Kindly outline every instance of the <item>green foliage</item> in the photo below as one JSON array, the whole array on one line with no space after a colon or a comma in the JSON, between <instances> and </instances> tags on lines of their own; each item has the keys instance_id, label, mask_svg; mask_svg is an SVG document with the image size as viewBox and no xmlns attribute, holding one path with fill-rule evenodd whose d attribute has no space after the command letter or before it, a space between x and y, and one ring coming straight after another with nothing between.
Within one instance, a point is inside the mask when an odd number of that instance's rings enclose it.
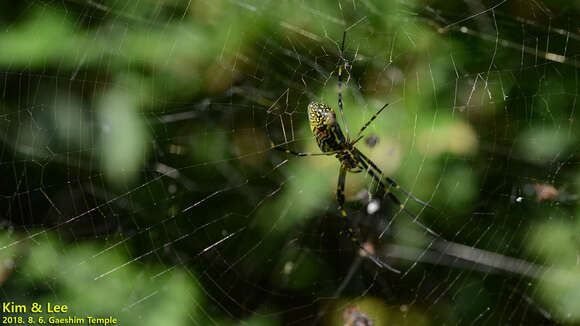
<instances>
[{"instance_id":1,"label":"green foliage","mask_svg":"<svg viewBox=\"0 0 580 326\"><path fill-rule=\"evenodd\" d=\"M572 19L580 8L566 2L529 5L505 3L492 10L487 2L406 1L207 1L203 0L79 1L58 2L31 0L0 12L0 170L5 177L1 185L0 278L4 296L25 303L36 301L68 304L75 313L118 317L124 325L238 324L275 325L311 319L325 308L332 307L327 324L339 324L346 304L362 294L372 299L355 301L359 308L375 311L376 325L392 323L425 325L486 322L490 324L579 323L580 315L577 208L578 178L578 34ZM345 49L344 109L351 136L385 103L391 104L367 131L379 140L373 147L362 140L356 145L404 188L438 208L434 211L407 200L407 207L445 239L496 254L529 261L536 273L520 274L508 268L499 271L462 259L437 256L442 247L382 196L365 173L349 174L346 181L348 220L337 216L335 193L339 163L334 157L295 158L271 150L268 137L297 151L317 152L304 111L314 98L337 109L336 67L343 30L349 27ZM417 250L429 263L392 259L396 265L411 268L402 278L379 270L366 260L355 266L357 248L337 232L341 223L355 226L381 255L388 255L391 245ZM381 202L378 213L367 214L365 192ZM551 199L540 198L538 188L547 183L558 193ZM551 313L549 319L530 302L536 302ZM393 217L395 222L383 238L377 239Z\"/></svg>"},{"instance_id":2,"label":"green foliage","mask_svg":"<svg viewBox=\"0 0 580 326\"><path fill-rule=\"evenodd\" d=\"M62 242L47 233L36 238L35 243L19 244L10 247L15 254L2 260L18 258L14 266L15 274L4 288L12 294L13 286L21 289L35 289L35 295L25 297L22 293L14 298L17 304L25 304L29 307L34 301L46 307L46 303L67 305L72 316L102 318L113 316L126 325L189 325L192 320L199 322L206 320L199 310L205 301L194 275L179 268L167 271L166 267L150 264L143 268L139 262L132 263L129 257L119 248L104 248L89 242L67 248ZM29 313L24 316L43 317L47 320L50 315L45 308L41 314ZM4 234L2 245L11 244L15 239Z\"/></svg>"}]
</instances>

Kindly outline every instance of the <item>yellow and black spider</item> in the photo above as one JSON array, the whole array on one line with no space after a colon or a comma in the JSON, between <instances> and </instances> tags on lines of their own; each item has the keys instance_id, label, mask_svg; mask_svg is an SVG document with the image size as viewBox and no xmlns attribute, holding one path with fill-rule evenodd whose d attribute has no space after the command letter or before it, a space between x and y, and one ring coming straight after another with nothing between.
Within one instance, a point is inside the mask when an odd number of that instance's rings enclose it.
<instances>
[{"instance_id":1,"label":"yellow and black spider","mask_svg":"<svg viewBox=\"0 0 580 326\"><path fill-rule=\"evenodd\" d=\"M344 116L342 98L342 80L343 66L346 70L346 63L343 55L346 32L345 30L340 49L340 60L338 66L338 105L346 134L345 138L337 119L334 110L326 104L315 102L311 102L308 106L308 113L310 128L322 153L301 153L276 145L271 140L271 148L297 156L324 156L335 155L340 162L340 166L337 189L337 199L340 210L343 216L347 216L344 206L345 199L344 195L346 172L357 173L365 171L380 185L387 196L415 223L434 236L439 237L439 235L419 221L417 216L410 212L390 190L393 188L424 206L432 208L429 204L413 196L380 170L378 166L354 146L358 141L363 138L362 133L389 104L382 106L360 130L352 142L350 139L348 129ZM399 271L383 262L366 250L358 240L352 228L348 228L347 232L350 238L378 265L398 273Z\"/></svg>"}]
</instances>

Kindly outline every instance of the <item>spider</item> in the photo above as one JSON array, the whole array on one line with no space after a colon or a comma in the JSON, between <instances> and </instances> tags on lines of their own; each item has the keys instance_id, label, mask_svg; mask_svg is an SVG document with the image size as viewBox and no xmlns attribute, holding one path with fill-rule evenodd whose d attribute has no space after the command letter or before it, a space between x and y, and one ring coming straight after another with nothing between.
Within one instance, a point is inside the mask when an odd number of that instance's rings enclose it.
<instances>
[{"instance_id":1,"label":"spider","mask_svg":"<svg viewBox=\"0 0 580 326\"><path fill-rule=\"evenodd\" d=\"M415 223L434 236L439 238L439 235L419 221L417 216L410 212L392 192L393 188L415 201L426 207L435 209L427 203L417 198L401 187L392 179L385 174L376 164L355 147L356 143L363 138L362 134L388 105L388 103L382 106L359 131L352 141L349 136L348 127L344 118L342 96L343 71L347 66L343 53L345 43L346 31L344 31L340 51L340 57L338 65L338 105L343 124L345 128L346 138L337 120L335 111L327 105L319 102L311 102L307 107L310 129L321 151L320 153L306 153L298 152L276 145L271 140L271 147L279 151L301 157L308 156L327 156L334 155L340 161L340 167L336 195L341 216L348 216L344 208L345 196L345 181L347 172L356 173L366 171L371 178L380 185L386 195ZM348 228L346 233L367 255L377 265L398 273L399 271L383 262L365 249L356 236L352 228Z\"/></svg>"}]
</instances>

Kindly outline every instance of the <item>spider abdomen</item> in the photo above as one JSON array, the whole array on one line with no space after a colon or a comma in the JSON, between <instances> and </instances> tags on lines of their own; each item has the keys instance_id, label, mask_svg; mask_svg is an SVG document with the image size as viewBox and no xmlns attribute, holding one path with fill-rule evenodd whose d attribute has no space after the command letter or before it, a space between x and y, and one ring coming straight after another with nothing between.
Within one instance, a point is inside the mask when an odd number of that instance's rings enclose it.
<instances>
[{"instance_id":1,"label":"spider abdomen","mask_svg":"<svg viewBox=\"0 0 580 326\"><path fill-rule=\"evenodd\" d=\"M335 111L328 106L321 103L313 102L308 105L308 114L311 130L322 152L342 151L348 149L348 144L337 121Z\"/></svg>"}]
</instances>

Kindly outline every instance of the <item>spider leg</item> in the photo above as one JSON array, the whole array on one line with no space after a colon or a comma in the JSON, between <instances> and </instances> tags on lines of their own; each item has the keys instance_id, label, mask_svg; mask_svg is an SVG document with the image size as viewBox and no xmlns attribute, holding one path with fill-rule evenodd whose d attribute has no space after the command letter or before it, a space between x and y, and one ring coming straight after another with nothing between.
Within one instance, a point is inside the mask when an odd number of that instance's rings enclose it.
<instances>
[{"instance_id":1,"label":"spider leg","mask_svg":"<svg viewBox=\"0 0 580 326\"><path fill-rule=\"evenodd\" d=\"M363 245L359 240L352 228L347 228L346 232L351 241L357 244L357 245L369 258L372 261L381 268L385 268L396 273L400 273L400 271L383 262L375 255L369 252ZM344 208L345 197L344 193L345 187L345 182L347 170L343 163L341 165L338 178L337 193L337 199L340 211L343 217L348 216Z\"/></svg>"},{"instance_id":2,"label":"spider leg","mask_svg":"<svg viewBox=\"0 0 580 326\"><path fill-rule=\"evenodd\" d=\"M346 29L343 33L343 37L341 46L340 51L340 56L338 68L338 104L342 120L345 130L347 142L350 142L348 127L345 119L343 111L342 92L342 85L343 79L342 74L343 70L343 66L346 68L344 57L344 49L346 33Z\"/></svg>"},{"instance_id":3,"label":"spider leg","mask_svg":"<svg viewBox=\"0 0 580 326\"><path fill-rule=\"evenodd\" d=\"M389 104L390 103L387 103L381 107L371 118L360 130L352 143L352 145L353 145L361 139L362 139L362 134L365 129L375 120L378 116Z\"/></svg>"},{"instance_id":4,"label":"spider leg","mask_svg":"<svg viewBox=\"0 0 580 326\"><path fill-rule=\"evenodd\" d=\"M337 153L337 151L328 152L310 153L297 152L284 147L280 145L276 145L273 140L270 129L266 123L266 127L268 134L271 149L275 149L275 150L296 156L302 157L307 156L326 156L333 155Z\"/></svg>"},{"instance_id":5,"label":"spider leg","mask_svg":"<svg viewBox=\"0 0 580 326\"><path fill-rule=\"evenodd\" d=\"M339 207L341 211L342 216L347 216L346 211L344 210L345 194L344 196L345 185L346 173L347 171L343 163L341 165L339 173L337 189L337 199Z\"/></svg>"},{"instance_id":6,"label":"spider leg","mask_svg":"<svg viewBox=\"0 0 580 326\"><path fill-rule=\"evenodd\" d=\"M424 206L434 210L439 211L438 209L425 202L418 198L414 196L404 189L397 184L394 180L389 177L373 162L361 152L355 148L353 150L355 155L359 156L360 160L365 162L373 169L384 179L393 187L397 190L401 192L416 202ZM368 166L366 169L368 170Z\"/></svg>"},{"instance_id":7,"label":"spider leg","mask_svg":"<svg viewBox=\"0 0 580 326\"><path fill-rule=\"evenodd\" d=\"M368 166L364 160L361 160L360 163L366 168L368 172L371 176L383 189L385 193L394 203L398 205L400 210L401 210L407 215L411 218L412 222L422 227L426 231L432 235L436 237L440 237L440 235L422 223L413 213L406 209L404 204L402 204L400 200L392 193L390 187L386 185L383 181L373 170L368 168Z\"/></svg>"},{"instance_id":8,"label":"spider leg","mask_svg":"<svg viewBox=\"0 0 580 326\"><path fill-rule=\"evenodd\" d=\"M393 267L383 262L375 255L369 252L363 245L357 237L355 233L352 228L347 228L346 232L349 237L353 242L357 244L357 245L369 258L372 261L378 266L382 268L385 268L395 273L400 274L401 272Z\"/></svg>"},{"instance_id":9,"label":"spider leg","mask_svg":"<svg viewBox=\"0 0 580 326\"><path fill-rule=\"evenodd\" d=\"M281 146L279 145L275 145L272 141L271 144L271 148L276 150L279 151L297 156L303 157L306 156L326 156L333 155L337 153L337 151L327 152L313 153L309 153L297 152Z\"/></svg>"}]
</instances>

